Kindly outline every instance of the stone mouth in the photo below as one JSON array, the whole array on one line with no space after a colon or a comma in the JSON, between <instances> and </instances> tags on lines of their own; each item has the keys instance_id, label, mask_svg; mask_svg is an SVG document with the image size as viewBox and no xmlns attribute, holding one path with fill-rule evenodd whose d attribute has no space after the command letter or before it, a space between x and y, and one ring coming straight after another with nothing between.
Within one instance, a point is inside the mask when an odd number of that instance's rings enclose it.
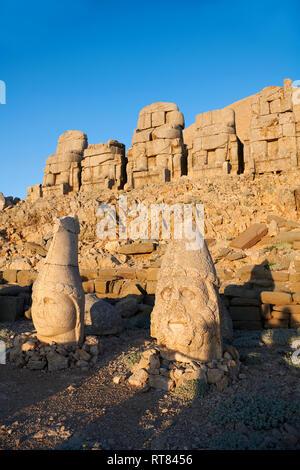
<instances>
[{"instance_id":1,"label":"stone mouth","mask_svg":"<svg viewBox=\"0 0 300 470\"><path fill-rule=\"evenodd\" d=\"M173 331L175 333L179 333L187 327L187 323L185 321L181 320L171 320L173 321L169 321L168 325L172 332Z\"/></svg>"}]
</instances>

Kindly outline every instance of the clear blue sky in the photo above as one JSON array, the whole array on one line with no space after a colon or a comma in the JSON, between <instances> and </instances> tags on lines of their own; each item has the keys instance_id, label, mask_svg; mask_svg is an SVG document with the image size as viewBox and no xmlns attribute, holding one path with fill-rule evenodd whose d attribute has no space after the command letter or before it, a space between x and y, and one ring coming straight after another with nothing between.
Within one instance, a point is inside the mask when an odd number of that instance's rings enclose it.
<instances>
[{"instance_id":1,"label":"clear blue sky","mask_svg":"<svg viewBox=\"0 0 300 470\"><path fill-rule=\"evenodd\" d=\"M256 92L269 85L282 85L283 78L300 79L300 26L300 0L271 1L177 0L102 0L18 1L0 2L0 79L7 83L7 105L0 105L0 146L1 150L0 191L7 195L25 197L27 186L42 182L45 158L55 152L58 136L68 129L87 132L89 143L105 142L109 139L117 139L129 146L140 108L157 101L175 102L184 114L187 126L193 123L197 113L220 108Z\"/></svg>"}]
</instances>

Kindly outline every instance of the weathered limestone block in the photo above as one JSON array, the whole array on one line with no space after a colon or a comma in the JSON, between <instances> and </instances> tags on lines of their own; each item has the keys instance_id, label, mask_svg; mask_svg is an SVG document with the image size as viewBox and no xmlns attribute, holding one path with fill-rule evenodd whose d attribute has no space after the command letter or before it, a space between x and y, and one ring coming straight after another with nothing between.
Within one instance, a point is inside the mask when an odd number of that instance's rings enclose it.
<instances>
[{"instance_id":1,"label":"weathered limestone block","mask_svg":"<svg viewBox=\"0 0 300 470\"><path fill-rule=\"evenodd\" d=\"M189 176L194 177L210 174L214 175L226 173L239 173L242 169L239 160L239 142L236 135L235 124L235 113L233 109L225 108L224 109L216 110L200 114L196 116L196 121L191 136L187 135L188 151L188 172Z\"/></svg>"},{"instance_id":2,"label":"weathered limestone block","mask_svg":"<svg viewBox=\"0 0 300 470\"><path fill-rule=\"evenodd\" d=\"M54 341L58 343L71 344L81 344L83 340L84 296L78 265L78 242L79 224L77 218L69 217L65 217L57 220L54 230L54 236L44 263L33 286L32 320L37 331L37 337L42 341L48 343Z\"/></svg>"},{"instance_id":3,"label":"weathered limestone block","mask_svg":"<svg viewBox=\"0 0 300 470\"><path fill-rule=\"evenodd\" d=\"M40 184L35 184L37 185L29 186L27 189L27 198L31 200L36 200L42 197L42 185Z\"/></svg>"},{"instance_id":4,"label":"weathered limestone block","mask_svg":"<svg viewBox=\"0 0 300 470\"><path fill-rule=\"evenodd\" d=\"M126 165L125 154L125 145L115 140L110 140L106 143L102 143L89 145L87 149L84 150L84 158L81 163L82 169L81 179L82 181L82 190L86 190L95 188L100 189L122 189L126 180L126 173L125 169Z\"/></svg>"},{"instance_id":5,"label":"weathered limestone block","mask_svg":"<svg viewBox=\"0 0 300 470\"><path fill-rule=\"evenodd\" d=\"M53 194L64 194L70 191L79 191L80 187L81 173L81 161L83 157L83 152L87 145L87 135L80 131L68 131L59 137L56 154L52 155L46 159L45 175L43 183L43 195L46 196Z\"/></svg>"},{"instance_id":6,"label":"weathered limestone block","mask_svg":"<svg viewBox=\"0 0 300 470\"><path fill-rule=\"evenodd\" d=\"M264 224L259 224L257 223L252 225L242 233L230 243L230 247L238 248L243 250L249 248L253 246L261 240L268 232L268 227Z\"/></svg>"},{"instance_id":7,"label":"weathered limestone block","mask_svg":"<svg viewBox=\"0 0 300 470\"><path fill-rule=\"evenodd\" d=\"M118 334L124 329L120 313L116 308L103 300L99 299L96 295L90 294L85 295L85 312L84 316L85 328L87 334L98 335L102 336L107 335L111 335Z\"/></svg>"},{"instance_id":8,"label":"weathered limestone block","mask_svg":"<svg viewBox=\"0 0 300 470\"><path fill-rule=\"evenodd\" d=\"M220 321L220 300L218 292L219 283L214 266L205 242L199 250L187 250L184 240L171 242L163 258L157 285L155 306L151 316L151 336L156 338L161 351L161 355L166 358L187 362L194 360L201 360L205 361L222 358L222 351Z\"/></svg>"},{"instance_id":9,"label":"weathered limestone block","mask_svg":"<svg viewBox=\"0 0 300 470\"><path fill-rule=\"evenodd\" d=\"M185 124L183 115L178 109L177 104L160 102L145 107L141 110L138 121L138 126L134 133L132 141L132 148L128 149L127 154L128 163L127 166L127 188L135 188L153 182L164 182L173 180L178 178L186 173L186 152L183 142L182 131Z\"/></svg>"}]
</instances>

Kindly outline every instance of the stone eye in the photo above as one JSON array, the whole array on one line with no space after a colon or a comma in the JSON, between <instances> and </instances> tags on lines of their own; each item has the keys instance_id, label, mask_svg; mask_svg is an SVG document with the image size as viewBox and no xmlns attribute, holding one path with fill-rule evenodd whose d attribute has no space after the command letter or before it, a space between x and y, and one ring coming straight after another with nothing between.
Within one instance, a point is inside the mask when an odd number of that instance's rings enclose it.
<instances>
[{"instance_id":1,"label":"stone eye","mask_svg":"<svg viewBox=\"0 0 300 470\"><path fill-rule=\"evenodd\" d=\"M164 300L166 301L170 300L172 292L172 289L168 287L166 288L161 291L161 295Z\"/></svg>"},{"instance_id":2,"label":"stone eye","mask_svg":"<svg viewBox=\"0 0 300 470\"><path fill-rule=\"evenodd\" d=\"M181 293L182 297L188 300L190 300L194 299L195 295L194 292L187 288L183 289L182 288Z\"/></svg>"}]
</instances>

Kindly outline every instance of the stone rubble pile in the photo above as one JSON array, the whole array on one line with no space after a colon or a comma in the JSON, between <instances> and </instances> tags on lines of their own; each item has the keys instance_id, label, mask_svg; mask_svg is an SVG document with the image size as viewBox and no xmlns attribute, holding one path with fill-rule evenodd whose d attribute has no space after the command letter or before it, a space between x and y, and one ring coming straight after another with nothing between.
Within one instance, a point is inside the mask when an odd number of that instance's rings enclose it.
<instances>
[{"instance_id":1,"label":"stone rubble pile","mask_svg":"<svg viewBox=\"0 0 300 470\"><path fill-rule=\"evenodd\" d=\"M175 361L169 361L163 358L160 354L159 348L153 348L143 352L142 357L138 363L134 364L131 370L131 374L128 379L128 384L132 386L141 388L146 387L175 392L177 388L187 384L191 381L196 380L210 385L214 385L218 391L222 391L239 379L240 371L240 364L238 351L233 346L227 346L223 355L219 360L206 361L191 361L191 363Z\"/></svg>"},{"instance_id":2,"label":"stone rubble pile","mask_svg":"<svg viewBox=\"0 0 300 470\"><path fill-rule=\"evenodd\" d=\"M83 370L87 370L95 365L99 355L103 352L103 348L98 336L86 336L84 343L81 347L75 346L67 346L53 342L49 344L39 341L35 333L24 333L15 337L13 341L13 346L7 350L8 362L20 368L26 368L32 370L37 370L52 371L63 370L69 368L79 368Z\"/></svg>"}]
</instances>

